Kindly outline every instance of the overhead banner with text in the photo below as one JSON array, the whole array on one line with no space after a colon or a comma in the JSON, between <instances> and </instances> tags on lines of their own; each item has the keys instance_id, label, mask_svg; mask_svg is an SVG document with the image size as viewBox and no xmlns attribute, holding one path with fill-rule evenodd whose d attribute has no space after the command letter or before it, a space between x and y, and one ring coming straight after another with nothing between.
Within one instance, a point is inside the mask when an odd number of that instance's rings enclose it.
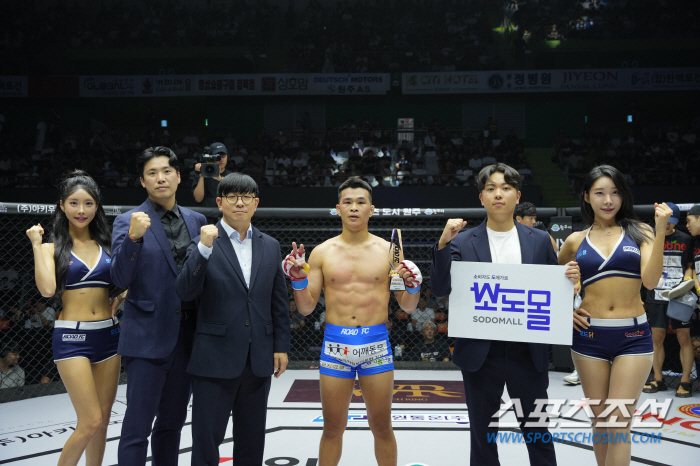
<instances>
[{"instance_id":1,"label":"overhead banner with text","mask_svg":"<svg viewBox=\"0 0 700 466\"><path fill-rule=\"evenodd\" d=\"M390 87L390 75L386 73L324 74L256 74L234 75L179 75L123 76L80 76L79 97L161 97L184 96L231 96L316 95L385 95Z\"/></svg>"},{"instance_id":2,"label":"overhead banner with text","mask_svg":"<svg viewBox=\"0 0 700 466\"><path fill-rule=\"evenodd\" d=\"M454 72L420 73L402 73L403 94L457 94L480 93L550 92L615 91L645 91L696 90L700 89L700 68L688 68L642 69L621 68L617 69L529 70Z\"/></svg>"}]
</instances>

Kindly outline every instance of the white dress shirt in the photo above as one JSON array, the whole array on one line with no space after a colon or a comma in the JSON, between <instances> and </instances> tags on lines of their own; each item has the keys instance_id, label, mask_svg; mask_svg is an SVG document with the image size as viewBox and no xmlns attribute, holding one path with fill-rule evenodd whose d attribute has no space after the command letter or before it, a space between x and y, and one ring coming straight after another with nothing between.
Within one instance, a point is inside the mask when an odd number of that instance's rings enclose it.
<instances>
[{"instance_id":1,"label":"white dress shirt","mask_svg":"<svg viewBox=\"0 0 700 466\"><path fill-rule=\"evenodd\" d=\"M249 288L250 284L250 280L252 261L252 224L249 225L245 238L241 242L239 233L223 220L221 223L223 228L226 232L230 240L242 270L246 284ZM203 257L208 260L213 250L213 246L209 248L204 245L199 241L198 248Z\"/></svg>"}]
</instances>

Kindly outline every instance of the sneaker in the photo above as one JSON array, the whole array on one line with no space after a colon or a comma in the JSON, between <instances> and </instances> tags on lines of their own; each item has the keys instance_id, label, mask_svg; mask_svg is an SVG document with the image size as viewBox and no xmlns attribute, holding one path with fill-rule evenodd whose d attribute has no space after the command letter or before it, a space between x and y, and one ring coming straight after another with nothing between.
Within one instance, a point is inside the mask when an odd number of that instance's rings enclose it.
<instances>
[{"instance_id":1,"label":"sneaker","mask_svg":"<svg viewBox=\"0 0 700 466\"><path fill-rule=\"evenodd\" d=\"M660 293L662 297L669 299L676 298L681 296L694 289L694 280L686 280L670 289L664 290Z\"/></svg>"},{"instance_id":2,"label":"sneaker","mask_svg":"<svg viewBox=\"0 0 700 466\"><path fill-rule=\"evenodd\" d=\"M576 370L575 371L568 375L563 378L564 381L568 383L573 385L580 384L580 379L578 374Z\"/></svg>"}]
</instances>

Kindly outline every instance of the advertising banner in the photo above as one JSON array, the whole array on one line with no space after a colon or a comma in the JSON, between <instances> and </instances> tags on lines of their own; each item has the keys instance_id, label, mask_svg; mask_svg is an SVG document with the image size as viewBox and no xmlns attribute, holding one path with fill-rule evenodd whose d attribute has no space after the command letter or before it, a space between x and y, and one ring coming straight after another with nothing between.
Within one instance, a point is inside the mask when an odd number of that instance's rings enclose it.
<instances>
[{"instance_id":1,"label":"advertising banner","mask_svg":"<svg viewBox=\"0 0 700 466\"><path fill-rule=\"evenodd\" d=\"M272 95L381 95L386 94L390 87L390 75L385 73L329 74L256 74L234 75L163 75L141 76L80 76L79 93L80 97L156 97L185 96L249 96Z\"/></svg>"},{"instance_id":2,"label":"advertising banner","mask_svg":"<svg viewBox=\"0 0 700 466\"><path fill-rule=\"evenodd\" d=\"M482 71L419 73L403 73L403 94L454 94L487 93L543 92L621 91L694 90L700 89L700 68L639 69L629 68L617 69L584 69Z\"/></svg>"},{"instance_id":3,"label":"advertising banner","mask_svg":"<svg viewBox=\"0 0 700 466\"><path fill-rule=\"evenodd\" d=\"M450 295L450 308L448 334L452 337L568 345L572 343L573 285L564 275L565 266L518 264L501 264L453 261L451 271L452 291Z\"/></svg>"},{"instance_id":4,"label":"advertising banner","mask_svg":"<svg viewBox=\"0 0 700 466\"><path fill-rule=\"evenodd\" d=\"M27 97L28 93L28 80L27 76L0 76L0 97Z\"/></svg>"}]
</instances>

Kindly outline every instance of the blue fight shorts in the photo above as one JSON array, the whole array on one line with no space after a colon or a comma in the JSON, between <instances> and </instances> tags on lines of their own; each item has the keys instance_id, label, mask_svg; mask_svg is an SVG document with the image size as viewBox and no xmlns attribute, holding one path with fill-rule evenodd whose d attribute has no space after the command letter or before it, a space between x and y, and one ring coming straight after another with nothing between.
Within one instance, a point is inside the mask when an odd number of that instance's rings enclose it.
<instances>
[{"instance_id":1,"label":"blue fight shorts","mask_svg":"<svg viewBox=\"0 0 700 466\"><path fill-rule=\"evenodd\" d=\"M590 327L581 331L573 330L573 339L571 350L578 354L592 358L612 362L616 357L623 356L646 355L653 354L653 345L650 328L645 314L636 318L620 319L589 319Z\"/></svg>"},{"instance_id":2,"label":"blue fight shorts","mask_svg":"<svg viewBox=\"0 0 700 466\"><path fill-rule=\"evenodd\" d=\"M393 370L393 355L385 324L366 327L345 327L326 324L322 353L320 363L320 373L334 377L354 379L356 374L361 376L376 374Z\"/></svg>"},{"instance_id":3,"label":"blue fight shorts","mask_svg":"<svg viewBox=\"0 0 700 466\"><path fill-rule=\"evenodd\" d=\"M55 320L52 344L55 362L75 358L86 358L94 365L116 356L119 339L120 327L116 317L99 321L73 321Z\"/></svg>"}]
</instances>

